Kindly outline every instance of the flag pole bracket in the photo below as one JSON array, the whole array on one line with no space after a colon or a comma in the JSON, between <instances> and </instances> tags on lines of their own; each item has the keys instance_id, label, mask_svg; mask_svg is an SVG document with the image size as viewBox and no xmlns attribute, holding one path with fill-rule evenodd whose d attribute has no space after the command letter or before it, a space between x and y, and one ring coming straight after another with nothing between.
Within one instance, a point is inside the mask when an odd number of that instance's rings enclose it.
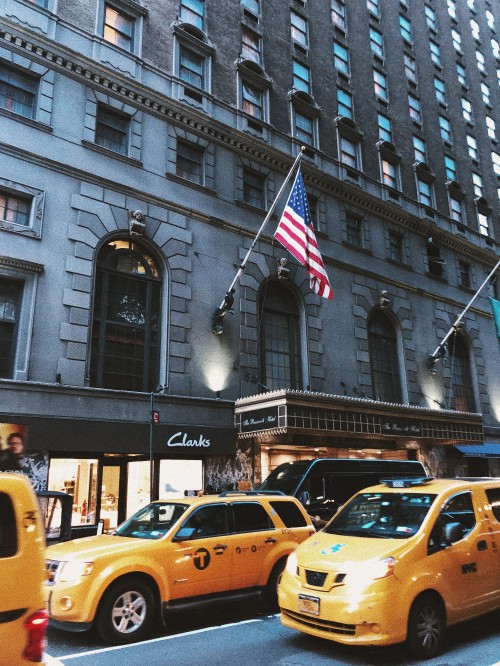
<instances>
[{"instance_id":1,"label":"flag pole bracket","mask_svg":"<svg viewBox=\"0 0 500 666\"><path fill-rule=\"evenodd\" d=\"M231 288L225 295L223 303L218 307L215 310L212 317L212 331L214 335L221 335L223 331L223 318L229 313L234 314L233 306L235 289Z\"/></svg>"}]
</instances>

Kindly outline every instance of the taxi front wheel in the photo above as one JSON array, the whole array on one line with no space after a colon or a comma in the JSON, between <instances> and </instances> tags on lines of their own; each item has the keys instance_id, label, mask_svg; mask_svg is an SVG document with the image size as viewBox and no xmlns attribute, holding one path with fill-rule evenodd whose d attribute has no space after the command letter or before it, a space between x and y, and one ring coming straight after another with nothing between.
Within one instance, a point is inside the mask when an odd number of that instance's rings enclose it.
<instances>
[{"instance_id":1,"label":"taxi front wheel","mask_svg":"<svg viewBox=\"0 0 500 666\"><path fill-rule=\"evenodd\" d=\"M408 622L408 627L407 638L408 646L413 655L419 658L429 659L437 655L441 650L443 645L445 626L445 615L441 601L432 595L423 595L415 600L411 609Z\"/></svg>"},{"instance_id":2,"label":"taxi front wheel","mask_svg":"<svg viewBox=\"0 0 500 666\"><path fill-rule=\"evenodd\" d=\"M278 600L278 587L280 579L286 565L286 558L283 558L276 563L271 571L266 588L266 598L269 606L272 611L279 611Z\"/></svg>"},{"instance_id":3,"label":"taxi front wheel","mask_svg":"<svg viewBox=\"0 0 500 666\"><path fill-rule=\"evenodd\" d=\"M152 627L155 615L155 596L150 586L138 578L129 578L114 584L107 590L102 599L96 621L96 628L99 635L104 642L116 645L140 641L149 633Z\"/></svg>"}]
</instances>

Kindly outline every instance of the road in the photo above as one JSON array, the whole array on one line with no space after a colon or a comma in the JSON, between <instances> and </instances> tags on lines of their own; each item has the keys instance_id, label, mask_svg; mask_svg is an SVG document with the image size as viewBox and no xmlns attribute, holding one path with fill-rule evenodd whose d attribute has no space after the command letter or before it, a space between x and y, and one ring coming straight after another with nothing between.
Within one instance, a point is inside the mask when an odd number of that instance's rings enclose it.
<instances>
[{"instance_id":1,"label":"road","mask_svg":"<svg viewBox=\"0 0 500 666\"><path fill-rule=\"evenodd\" d=\"M423 663L409 659L402 645L385 648L354 648L307 636L283 627L277 615L268 615L264 606L255 602L214 609L209 612L184 612L171 617L167 628L159 628L151 640L124 647L107 647L91 634L75 634L49 629L48 666L219 666L225 664L243 664L250 663L254 666L403 666L412 666ZM500 612L449 629L447 651L438 657L424 662L427 666L500 666Z\"/></svg>"}]
</instances>

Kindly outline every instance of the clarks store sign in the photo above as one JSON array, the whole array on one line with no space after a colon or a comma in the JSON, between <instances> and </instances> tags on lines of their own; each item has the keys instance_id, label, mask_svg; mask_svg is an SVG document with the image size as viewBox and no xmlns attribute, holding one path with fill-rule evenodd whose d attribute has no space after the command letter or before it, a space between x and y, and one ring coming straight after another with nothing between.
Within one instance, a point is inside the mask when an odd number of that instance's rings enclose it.
<instances>
[{"instance_id":1,"label":"clarks store sign","mask_svg":"<svg viewBox=\"0 0 500 666\"><path fill-rule=\"evenodd\" d=\"M168 438L166 445L167 447L210 448L211 444L210 439L206 438L202 433L198 437L194 437L187 432L179 431Z\"/></svg>"},{"instance_id":2,"label":"clarks store sign","mask_svg":"<svg viewBox=\"0 0 500 666\"><path fill-rule=\"evenodd\" d=\"M242 414L241 417L241 423L240 432L248 432L266 430L278 427L278 407L274 407L255 411L248 415Z\"/></svg>"}]
</instances>

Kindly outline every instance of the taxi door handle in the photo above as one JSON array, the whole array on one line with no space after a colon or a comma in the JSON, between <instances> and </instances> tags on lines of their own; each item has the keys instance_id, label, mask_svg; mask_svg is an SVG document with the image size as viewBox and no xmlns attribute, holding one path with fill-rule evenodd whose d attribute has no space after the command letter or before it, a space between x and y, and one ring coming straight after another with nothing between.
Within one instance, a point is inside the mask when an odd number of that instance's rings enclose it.
<instances>
[{"instance_id":1,"label":"taxi door handle","mask_svg":"<svg viewBox=\"0 0 500 666\"><path fill-rule=\"evenodd\" d=\"M217 554L222 554L222 553L227 547L228 546L224 544L221 544L214 546L213 549L216 553Z\"/></svg>"},{"instance_id":2,"label":"taxi door handle","mask_svg":"<svg viewBox=\"0 0 500 666\"><path fill-rule=\"evenodd\" d=\"M487 550L487 544L486 540L481 540L477 543L477 547L478 551L482 551Z\"/></svg>"},{"instance_id":3,"label":"taxi door handle","mask_svg":"<svg viewBox=\"0 0 500 666\"><path fill-rule=\"evenodd\" d=\"M265 543L276 543L277 541L277 539L273 537L267 537L269 538L265 539Z\"/></svg>"}]
</instances>

